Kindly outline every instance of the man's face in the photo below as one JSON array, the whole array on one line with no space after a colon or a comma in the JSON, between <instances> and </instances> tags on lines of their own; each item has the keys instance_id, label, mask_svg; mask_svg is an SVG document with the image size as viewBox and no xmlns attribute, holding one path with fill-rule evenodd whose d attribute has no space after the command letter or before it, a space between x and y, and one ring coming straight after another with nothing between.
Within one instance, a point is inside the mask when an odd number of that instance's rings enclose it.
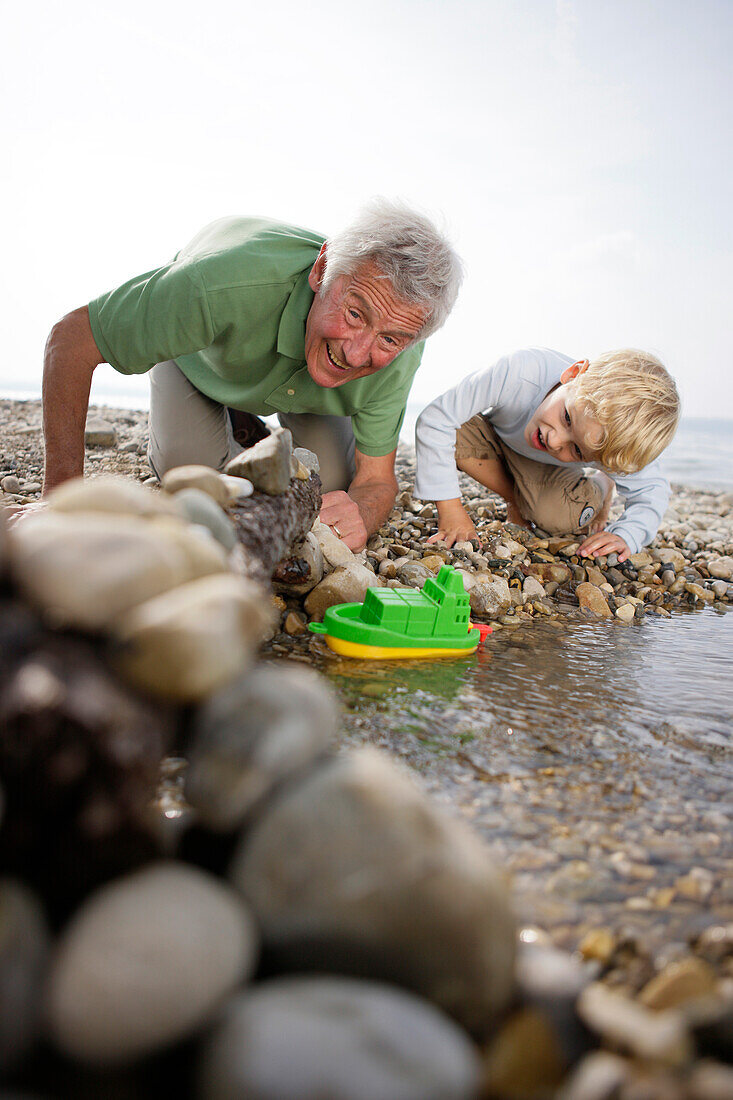
<instances>
[{"instance_id":1,"label":"man's face","mask_svg":"<svg viewBox=\"0 0 733 1100\"><path fill-rule=\"evenodd\" d=\"M525 430L525 440L537 450L545 452L562 463L594 461L603 434L600 424L586 414L576 402L574 380L562 383L550 392L534 413Z\"/></svg>"},{"instance_id":2,"label":"man's face","mask_svg":"<svg viewBox=\"0 0 733 1100\"><path fill-rule=\"evenodd\" d=\"M337 277L325 293L320 293L325 267L325 246L309 275L309 283L316 295L306 320L305 349L307 369L314 382L326 388L333 388L358 378L373 374L389 365L399 353L416 340L427 318L426 309L406 303L397 297L390 282L370 263L362 265L353 276Z\"/></svg>"}]
</instances>

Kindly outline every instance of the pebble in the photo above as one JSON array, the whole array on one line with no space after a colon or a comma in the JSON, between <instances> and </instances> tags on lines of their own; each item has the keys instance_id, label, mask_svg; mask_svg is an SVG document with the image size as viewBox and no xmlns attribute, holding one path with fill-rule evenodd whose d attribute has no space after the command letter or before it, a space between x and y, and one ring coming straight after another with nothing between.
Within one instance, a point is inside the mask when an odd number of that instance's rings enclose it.
<instances>
[{"instance_id":1,"label":"pebble","mask_svg":"<svg viewBox=\"0 0 733 1100\"><path fill-rule=\"evenodd\" d=\"M216 471L209 467L198 465L186 465L169 470L164 474L161 483L163 489L168 493L173 495L184 489L194 488L206 493L220 506L225 507L232 497L225 478Z\"/></svg>"},{"instance_id":2,"label":"pebble","mask_svg":"<svg viewBox=\"0 0 733 1100\"><path fill-rule=\"evenodd\" d=\"M688 956L682 959L672 962L646 984L641 991L638 999L641 1004L656 1011L677 1007L693 1000L714 995L717 989L717 976L711 966L703 960L692 956Z\"/></svg>"},{"instance_id":3,"label":"pebble","mask_svg":"<svg viewBox=\"0 0 733 1100\"><path fill-rule=\"evenodd\" d=\"M133 608L113 623L113 636L118 645L110 657L114 666L134 687L171 701L189 703L207 698L248 667L272 619L273 607L263 600L260 587L247 579L229 572L198 579L172 589Z\"/></svg>"},{"instance_id":4,"label":"pebble","mask_svg":"<svg viewBox=\"0 0 733 1100\"><path fill-rule=\"evenodd\" d=\"M95 631L106 628L122 614L139 603L184 582L190 574L183 548L163 535L146 520L135 516L116 516L112 522L109 517L91 513L65 514L44 510L25 517L12 531L10 548L11 570L17 584L31 604L55 624Z\"/></svg>"},{"instance_id":5,"label":"pebble","mask_svg":"<svg viewBox=\"0 0 733 1100\"><path fill-rule=\"evenodd\" d=\"M578 585L575 591L581 610L586 610L599 617L604 618L611 618L612 614L607 601L600 589L590 582L585 582Z\"/></svg>"},{"instance_id":6,"label":"pebble","mask_svg":"<svg viewBox=\"0 0 733 1100\"><path fill-rule=\"evenodd\" d=\"M297 667L259 666L213 696L199 708L194 716L185 789L187 799L196 810L203 825L218 831L234 830L259 801L286 779L304 770L335 741L340 720L340 710L335 697L313 671Z\"/></svg>"},{"instance_id":7,"label":"pebble","mask_svg":"<svg viewBox=\"0 0 733 1100\"><path fill-rule=\"evenodd\" d=\"M387 756L369 748L346 754L320 767L268 806L238 847L230 870L232 880L255 910L266 945L284 966L363 973L410 988L442 1007L472 1031L483 1032L507 1003L513 986L514 930L506 886L493 867L482 842L460 822L444 815Z\"/></svg>"},{"instance_id":8,"label":"pebble","mask_svg":"<svg viewBox=\"0 0 733 1100\"><path fill-rule=\"evenodd\" d=\"M618 607L615 612L615 617L620 620L627 623L631 622L635 617L635 609L632 604L626 603Z\"/></svg>"},{"instance_id":9,"label":"pebble","mask_svg":"<svg viewBox=\"0 0 733 1100\"><path fill-rule=\"evenodd\" d=\"M692 1055L691 1038L681 1015L673 1011L653 1012L627 997L597 982L585 987L578 1000L577 1009L581 1019L589 1028L638 1057L648 1059L672 1066L678 1066L688 1062Z\"/></svg>"},{"instance_id":10,"label":"pebble","mask_svg":"<svg viewBox=\"0 0 733 1100\"><path fill-rule=\"evenodd\" d=\"M234 526L232 522L221 507L212 499L211 495L200 489L191 487L182 489L176 492L174 500L181 513L190 523L202 526L228 551L232 550L238 542Z\"/></svg>"},{"instance_id":11,"label":"pebble","mask_svg":"<svg viewBox=\"0 0 733 1100\"><path fill-rule=\"evenodd\" d=\"M272 979L240 995L229 1004L222 1019L205 1046L199 1073L199 1096L204 1100L232 1100L245 1096L250 1100L375 1100L476 1100L479 1080L479 1058L468 1038L444 1013L409 993L378 983L331 977Z\"/></svg>"},{"instance_id":12,"label":"pebble","mask_svg":"<svg viewBox=\"0 0 733 1100\"><path fill-rule=\"evenodd\" d=\"M84 437L85 445L91 447L115 447L117 443L117 434L114 425L102 417L97 415L92 414L87 418Z\"/></svg>"},{"instance_id":13,"label":"pebble","mask_svg":"<svg viewBox=\"0 0 733 1100\"><path fill-rule=\"evenodd\" d=\"M50 492L46 500L47 506L51 511L61 513L82 513L86 512L145 517L165 515L178 515L175 506L168 497L127 478L116 476L106 476L101 478L91 479L75 478L60 485Z\"/></svg>"},{"instance_id":14,"label":"pebble","mask_svg":"<svg viewBox=\"0 0 733 1100\"><path fill-rule=\"evenodd\" d=\"M18 477L11 474L12 475L7 475L0 480L0 485L5 493L16 494L21 491L21 483Z\"/></svg>"},{"instance_id":15,"label":"pebble","mask_svg":"<svg viewBox=\"0 0 733 1100\"><path fill-rule=\"evenodd\" d=\"M245 905L224 883L190 865L162 862L116 880L89 896L60 937L51 969L47 1008L51 1033L57 1045L67 1056L94 1064L120 1065L137 1059L191 1033L210 1018L225 996L252 974L257 952L256 930Z\"/></svg>"},{"instance_id":16,"label":"pebble","mask_svg":"<svg viewBox=\"0 0 733 1100\"><path fill-rule=\"evenodd\" d=\"M290 487L292 464L292 436L288 429L277 428L269 435L231 460L224 469L227 474L245 478L251 482L255 490L271 495L279 495L285 493Z\"/></svg>"},{"instance_id":17,"label":"pebble","mask_svg":"<svg viewBox=\"0 0 733 1100\"><path fill-rule=\"evenodd\" d=\"M313 588L306 598L304 606L311 619L320 621L328 608L337 604L347 602L363 602L368 588L379 585L378 577L365 566L360 564L352 555L353 562L347 567L338 567Z\"/></svg>"}]
</instances>

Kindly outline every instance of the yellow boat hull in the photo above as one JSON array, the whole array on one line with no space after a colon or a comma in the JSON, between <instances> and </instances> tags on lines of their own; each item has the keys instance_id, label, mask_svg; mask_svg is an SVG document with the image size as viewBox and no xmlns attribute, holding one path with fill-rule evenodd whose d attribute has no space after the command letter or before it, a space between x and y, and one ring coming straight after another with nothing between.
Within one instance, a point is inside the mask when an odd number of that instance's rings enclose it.
<instances>
[{"instance_id":1,"label":"yellow boat hull","mask_svg":"<svg viewBox=\"0 0 733 1100\"><path fill-rule=\"evenodd\" d=\"M474 646L467 648L387 647L367 645L348 641L326 634L325 640L330 649L339 655L364 659L409 659L465 656L474 653L478 647L478 643Z\"/></svg>"}]
</instances>

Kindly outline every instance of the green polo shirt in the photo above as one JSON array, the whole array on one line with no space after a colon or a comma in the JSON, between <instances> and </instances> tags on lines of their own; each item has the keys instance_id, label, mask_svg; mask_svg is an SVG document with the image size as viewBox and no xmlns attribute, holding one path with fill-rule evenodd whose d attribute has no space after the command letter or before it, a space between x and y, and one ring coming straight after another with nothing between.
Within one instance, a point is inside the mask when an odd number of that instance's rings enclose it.
<instances>
[{"instance_id":1,"label":"green polo shirt","mask_svg":"<svg viewBox=\"0 0 733 1100\"><path fill-rule=\"evenodd\" d=\"M88 308L93 335L104 360L123 374L142 374L159 362L173 359L196 389L219 403L261 415L286 412L351 416L357 449L369 456L386 455L396 448L410 386L422 356L423 343L412 346L376 374L329 389L315 384L306 369L304 345L306 319L314 297L307 278L325 238L299 228L254 218L226 218L206 228L168 264L141 275L91 302Z\"/></svg>"}]
</instances>

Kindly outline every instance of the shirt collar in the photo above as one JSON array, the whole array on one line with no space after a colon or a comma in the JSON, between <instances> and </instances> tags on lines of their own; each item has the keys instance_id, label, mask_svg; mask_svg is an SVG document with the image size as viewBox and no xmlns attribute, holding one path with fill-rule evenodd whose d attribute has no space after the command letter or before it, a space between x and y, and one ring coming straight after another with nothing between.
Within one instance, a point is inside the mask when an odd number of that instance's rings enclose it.
<instances>
[{"instance_id":1,"label":"shirt collar","mask_svg":"<svg viewBox=\"0 0 733 1100\"><path fill-rule=\"evenodd\" d=\"M305 331L307 317L314 299L314 294L308 282L308 277L311 269L307 268L298 278L282 313L279 325L277 347L278 353L292 359L305 362Z\"/></svg>"}]
</instances>

